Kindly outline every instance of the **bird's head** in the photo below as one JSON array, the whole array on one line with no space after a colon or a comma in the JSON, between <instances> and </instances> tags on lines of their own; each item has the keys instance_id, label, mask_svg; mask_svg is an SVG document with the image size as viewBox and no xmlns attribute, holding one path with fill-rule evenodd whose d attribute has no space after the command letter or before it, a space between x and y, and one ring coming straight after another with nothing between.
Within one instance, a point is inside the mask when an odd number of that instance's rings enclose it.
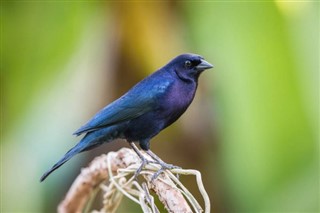
<instances>
[{"instance_id":1,"label":"bird's head","mask_svg":"<svg viewBox=\"0 0 320 213\"><path fill-rule=\"evenodd\" d=\"M179 78L185 81L197 81L197 80L199 76L204 70L208 69L213 68L213 65L212 65L206 61L204 59L202 56L194 54L182 54L173 59L168 65L171 71L174 71Z\"/></svg>"}]
</instances>

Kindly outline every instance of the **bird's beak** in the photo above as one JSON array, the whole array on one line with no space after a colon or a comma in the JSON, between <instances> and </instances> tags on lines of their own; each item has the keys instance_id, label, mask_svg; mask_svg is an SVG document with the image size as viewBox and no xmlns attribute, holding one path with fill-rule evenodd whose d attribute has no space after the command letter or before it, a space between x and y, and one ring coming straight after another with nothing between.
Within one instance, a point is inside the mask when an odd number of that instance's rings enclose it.
<instances>
[{"instance_id":1,"label":"bird's beak","mask_svg":"<svg viewBox=\"0 0 320 213\"><path fill-rule=\"evenodd\" d=\"M201 59L201 63L196 66L196 69L199 70L204 70L208 69L213 68L213 65L203 59Z\"/></svg>"}]
</instances>

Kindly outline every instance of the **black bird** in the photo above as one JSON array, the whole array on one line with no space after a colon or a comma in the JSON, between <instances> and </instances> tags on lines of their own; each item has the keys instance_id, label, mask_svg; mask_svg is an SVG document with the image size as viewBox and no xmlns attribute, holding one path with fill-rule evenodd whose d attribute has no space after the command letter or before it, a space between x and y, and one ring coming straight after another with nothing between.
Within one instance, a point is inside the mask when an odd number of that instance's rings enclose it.
<instances>
[{"instance_id":1,"label":"black bird","mask_svg":"<svg viewBox=\"0 0 320 213\"><path fill-rule=\"evenodd\" d=\"M205 70L214 67L203 58L195 54L182 54L173 59L166 65L147 77L137 84L121 97L105 107L83 126L78 129L73 135L78 135L85 134L85 136L71 149L49 170L41 177L40 181L44 180L54 171L76 154L92 149L117 138L126 139L141 159L142 163L136 173L137 176L148 161L141 155L134 142L138 142L141 148L157 162L161 165L161 169L156 173L158 174L165 169L170 169L175 168L173 165L165 163L150 150L150 139L156 135L163 129L175 122L186 110L191 103L194 97L197 88L199 75Z\"/></svg>"}]
</instances>

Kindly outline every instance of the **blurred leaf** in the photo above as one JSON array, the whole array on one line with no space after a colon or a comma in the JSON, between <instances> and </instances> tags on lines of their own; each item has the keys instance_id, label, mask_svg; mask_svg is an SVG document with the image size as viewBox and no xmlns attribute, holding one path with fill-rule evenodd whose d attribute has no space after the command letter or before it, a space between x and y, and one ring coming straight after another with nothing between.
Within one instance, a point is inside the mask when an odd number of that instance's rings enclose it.
<instances>
[{"instance_id":1,"label":"blurred leaf","mask_svg":"<svg viewBox=\"0 0 320 213\"><path fill-rule=\"evenodd\" d=\"M318 165L316 143L317 134L308 116L301 90L301 86L297 75L300 71L297 65L290 41L286 24L274 3L233 3L191 3L186 5L186 13L191 24L190 26L191 38L200 51L212 55L216 75L214 80L218 85L214 85L215 101L214 105L218 105L219 122L223 125L221 130L223 141L221 142L222 150L220 158L223 162L223 168L232 200L237 211L314 211L318 207L316 202L306 205L307 199L302 200L300 195L287 192L288 180L291 184L291 189L295 188L295 179L306 172L306 167L312 168L315 173ZM306 195L310 198L318 197L319 182L312 178L306 178L317 187L299 188L299 193ZM314 34L305 32L300 39L302 41L314 38ZM310 49L306 52L311 56L315 53L319 55L319 48L316 52ZM287 200L294 201L294 206L287 205ZM280 199L274 202L274 195ZM273 204L267 205L271 199ZM309 13L316 10L309 9ZM316 64L316 60L310 62ZM279 192L283 196L278 196Z\"/></svg>"},{"instance_id":2,"label":"blurred leaf","mask_svg":"<svg viewBox=\"0 0 320 213\"><path fill-rule=\"evenodd\" d=\"M17 120L23 119L24 112L27 110L35 95L40 91L47 88L62 71L63 66L70 58L71 53L75 50L81 38L81 33L86 23L96 4L92 3L52 2L22 2L14 2L6 1L2 3L2 42L2 51L3 89L5 95L3 98L2 108L6 122L5 128L9 128Z\"/></svg>"}]
</instances>

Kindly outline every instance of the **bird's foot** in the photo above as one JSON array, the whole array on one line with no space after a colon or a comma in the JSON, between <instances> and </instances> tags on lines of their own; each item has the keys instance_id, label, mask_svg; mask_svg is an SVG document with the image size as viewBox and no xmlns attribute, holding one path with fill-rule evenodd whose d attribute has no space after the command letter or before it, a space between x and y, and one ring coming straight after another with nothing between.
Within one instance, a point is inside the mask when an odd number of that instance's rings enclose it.
<instances>
[{"instance_id":1,"label":"bird's foot","mask_svg":"<svg viewBox=\"0 0 320 213\"><path fill-rule=\"evenodd\" d=\"M147 164L156 163L158 163L154 161L150 161L143 157L142 159L141 157L141 162L142 160L141 164L137 170L135 172L134 177L137 181L137 178L140 174L142 170Z\"/></svg>"},{"instance_id":2,"label":"bird's foot","mask_svg":"<svg viewBox=\"0 0 320 213\"><path fill-rule=\"evenodd\" d=\"M181 167L170 164L168 164L162 161L156 162L158 164L162 167L152 176L151 181L151 182L155 180L160 174L166 170L179 169L181 169ZM176 177L179 178L179 176Z\"/></svg>"}]
</instances>

